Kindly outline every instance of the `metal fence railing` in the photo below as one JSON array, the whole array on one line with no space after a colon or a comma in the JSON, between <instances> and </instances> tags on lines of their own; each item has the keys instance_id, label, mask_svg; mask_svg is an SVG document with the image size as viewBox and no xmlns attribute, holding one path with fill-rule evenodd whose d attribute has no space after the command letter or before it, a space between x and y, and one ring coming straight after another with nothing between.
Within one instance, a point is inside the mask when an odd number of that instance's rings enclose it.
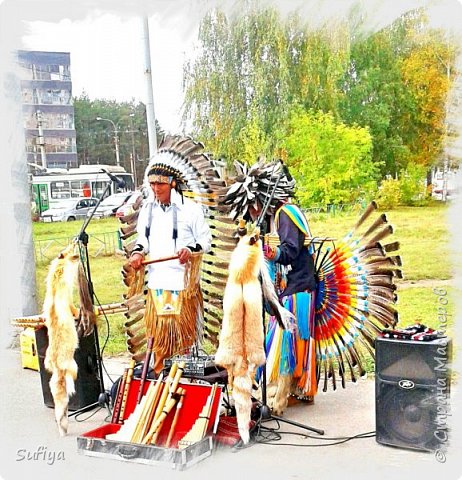
<instances>
[{"instance_id":1,"label":"metal fence railing","mask_svg":"<svg viewBox=\"0 0 462 480\"><path fill-rule=\"evenodd\" d=\"M89 235L88 248L89 255L93 257L114 255L117 251L122 249L120 234L118 231L93 234ZM56 258L59 254L75 237L62 237L56 238L34 240L34 246L35 258L37 263L47 263Z\"/></svg>"},{"instance_id":2,"label":"metal fence railing","mask_svg":"<svg viewBox=\"0 0 462 480\"><path fill-rule=\"evenodd\" d=\"M304 209L303 210L308 213L316 214L320 214L322 213L330 215L335 215L342 212L352 212L350 211L365 209L367 205L367 203L363 201L359 201L354 203L330 204L320 206L316 206Z\"/></svg>"}]
</instances>

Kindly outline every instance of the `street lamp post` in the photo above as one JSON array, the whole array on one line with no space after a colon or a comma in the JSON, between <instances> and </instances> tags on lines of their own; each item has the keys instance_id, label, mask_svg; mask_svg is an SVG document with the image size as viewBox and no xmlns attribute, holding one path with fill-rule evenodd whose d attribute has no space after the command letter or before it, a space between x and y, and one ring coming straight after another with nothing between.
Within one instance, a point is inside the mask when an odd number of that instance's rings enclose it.
<instances>
[{"instance_id":1,"label":"street lamp post","mask_svg":"<svg viewBox=\"0 0 462 480\"><path fill-rule=\"evenodd\" d=\"M136 162L136 158L135 139L134 134L135 132L133 122L133 117L135 116L134 112L129 114L130 120L130 129L132 145L131 162L131 163L132 172L134 176L135 188L137 185L137 179Z\"/></svg>"},{"instance_id":2,"label":"street lamp post","mask_svg":"<svg viewBox=\"0 0 462 480\"><path fill-rule=\"evenodd\" d=\"M98 121L106 121L111 123L113 127L114 131L115 150L116 156L116 166L120 166L119 142L118 131L118 130L115 124L112 120L100 117L96 117L97 122Z\"/></svg>"}]
</instances>

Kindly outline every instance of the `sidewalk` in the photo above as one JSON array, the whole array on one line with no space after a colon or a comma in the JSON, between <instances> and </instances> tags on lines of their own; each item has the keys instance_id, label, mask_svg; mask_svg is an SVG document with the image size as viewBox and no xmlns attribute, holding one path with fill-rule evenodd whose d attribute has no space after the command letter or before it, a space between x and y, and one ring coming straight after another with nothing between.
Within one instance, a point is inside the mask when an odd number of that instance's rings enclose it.
<instances>
[{"instance_id":1,"label":"sidewalk","mask_svg":"<svg viewBox=\"0 0 462 480\"><path fill-rule=\"evenodd\" d=\"M25 478L42 479L117 480L149 478L164 479L221 479L250 477L263 480L310 479L335 479L343 477L357 479L386 478L401 479L432 478L457 479L462 477L462 458L459 439L460 410L455 404L459 397L457 385L453 388L453 431L451 445L446 452L447 461L439 464L432 453L400 449L380 444L373 438L356 439L333 446L309 447L309 443L324 444L330 443L317 435L286 424L282 424L282 430L308 434L316 439L306 439L299 435L282 434L281 440L274 445L258 444L236 452L224 447L214 450L212 455L189 469L180 471L161 466L149 466L103 458L96 458L78 454L76 437L103 424L109 417L105 408L71 417L68 437L59 438L52 409L44 406L39 372L22 369L19 350L2 350L0 421L2 445L1 452L0 477L7 480ZM284 417L325 431L324 439L353 436L375 430L375 388L373 379L365 379L356 384L348 384L347 388L318 395L313 405L296 405L288 408ZM104 363L108 373L115 381L129 362L126 357L104 358Z\"/></svg>"}]
</instances>

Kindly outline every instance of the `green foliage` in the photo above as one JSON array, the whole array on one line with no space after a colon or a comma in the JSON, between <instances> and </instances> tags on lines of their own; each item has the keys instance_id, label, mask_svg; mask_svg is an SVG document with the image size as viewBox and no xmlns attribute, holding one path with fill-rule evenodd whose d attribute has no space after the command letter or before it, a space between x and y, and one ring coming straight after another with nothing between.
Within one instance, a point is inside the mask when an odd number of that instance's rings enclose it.
<instances>
[{"instance_id":1,"label":"green foliage","mask_svg":"<svg viewBox=\"0 0 462 480\"><path fill-rule=\"evenodd\" d=\"M382 208L392 209L400 205L410 206L413 205L423 205L427 200L427 194L425 184L425 179L426 169L423 165L409 164L407 169L401 171L399 178L387 178L381 182L378 192L378 200Z\"/></svg>"},{"instance_id":2,"label":"green foliage","mask_svg":"<svg viewBox=\"0 0 462 480\"><path fill-rule=\"evenodd\" d=\"M377 200L381 208L388 209L393 209L397 207L401 202L401 198L400 181L397 179L389 177L382 181L379 188Z\"/></svg>"},{"instance_id":3,"label":"green foliage","mask_svg":"<svg viewBox=\"0 0 462 480\"><path fill-rule=\"evenodd\" d=\"M400 200L402 205L415 205L422 202L425 198L426 194L425 189L425 181L426 169L423 165L413 164L412 163L408 165L407 169L401 172L400 183Z\"/></svg>"},{"instance_id":4,"label":"green foliage","mask_svg":"<svg viewBox=\"0 0 462 480\"><path fill-rule=\"evenodd\" d=\"M254 117L241 129L238 135L236 149L238 158L245 163L251 164L260 156L264 156L268 149L267 140L265 135L256 118Z\"/></svg>"},{"instance_id":5,"label":"green foliage","mask_svg":"<svg viewBox=\"0 0 462 480\"><path fill-rule=\"evenodd\" d=\"M194 132L217 156L223 156L229 161L236 158L252 162L256 160L255 154L271 158L278 152L280 145L278 141L285 128L291 105L297 104L325 111L336 111L339 92L338 83L344 70L346 54L343 46L347 41L345 30L339 27L335 30L324 28L317 31L309 31L301 23L299 15L293 14L283 20L274 8L256 9L250 1L241 15L228 19L222 11L215 10L207 15L202 21L199 33L200 52L194 62L187 63L184 70L185 102L183 117L185 125L190 123Z\"/></svg>"},{"instance_id":6,"label":"green foliage","mask_svg":"<svg viewBox=\"0 0 462 480\"><path fill-rule=\"evenodd\" d=\"M191 126L193 135L201 139L215 155L225 158L229 164L236 158L251 163L259 156L285 158L286 135L293 120L291 112L299 108L306 112L321 112L331 115L336 122L354 130L360 127L367 130L372 140L364 176L348 188L342 184L337 194L338 178L344 176L343 165L338 164L336 156L331 157L338 170L326 168L327 156L320 165L329 176L321 179L323 194L310 193L316 186L311 175L298 175L300 194L304 202L317 200L321 203L349 202L352 190L365 189L360 196L365 196L375 188L365 178L377 179L398 176L412 164L430 166L438 163L445 135L443 123L447 94L455 74L454 62L456 51L453 40L429 26L423 9L409 10L387 27L372 33L366 29L364 12L358 7L343 21L330 19L321 25L303 21L297 12L289 12L284 17L274 8L259 8L257 1L245 1L240 14L228 17L222 10L213 10L202 21L199 36L199 46L196 58L185 66L184 77L185 101L183 115L185 125ZM404 181L404 197L413 196L410 182ZM308 143L306 139L298 138L300 144ZM370 162L374 164L374 173L369 170ZM337 142L337 149L345 148Z\"/></svg>"},{"instance_id":7,"label":"green foliage","mask_svg":"<svg viewBox=\"0 0 462 480\"><path fill-rule=\"evenodd\" d=\"M98 99L92 101L85 93L73 99L74 103L76 138L79 164L105 164L112 165L116 163L115 150L115 136L114 127L109 121L97 121L97 117L111 120L116 127L120 154L120 163L127 171L132 172L131 158L134 152L136 160L137 178L143 178L144 171L149 154L146 111L145 105L141 102L135 103L135 101L118 103L114 101ZM162 138L163 132L156 120L156 130L158 142Z\"/></svg>"},{"instance_id":8,"label":"green foliage","mask_svg":"<svg viewBox=\"0 0 462 480\"><path fill-rule=\"evenodd\" d=\"M305 112L300 109L296 109L289 118L288 131L284 141L284 145L288 156L287 163L291 168L298 185L297 198L302 207L308 208L313 205L323 205L345 203L352 203L364 197L368 198L376 188L377 169L371 160L372 139L367 129L359 127L349 127L334 120L333 115L314 111Z\"/></svg>"}]
</instances>

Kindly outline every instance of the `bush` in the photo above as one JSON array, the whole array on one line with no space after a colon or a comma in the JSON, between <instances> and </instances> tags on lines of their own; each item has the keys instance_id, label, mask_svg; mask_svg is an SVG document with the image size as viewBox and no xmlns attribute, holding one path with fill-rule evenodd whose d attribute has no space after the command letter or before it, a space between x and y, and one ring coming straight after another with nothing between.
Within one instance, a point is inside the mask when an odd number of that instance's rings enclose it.
<instances>
[{"instance_id":1,"label":"bush","mask_svg":"<svg viewBox=\"0 0 462 480\"><path fill-rule=\"evenodd\" d=\"M401 205L410 206L421 204L425 199L426 195L424 182L426 171L425 167L419 165L409 164L407 169L401 172L401 176L399 181L400 185L400 201Z\"/></svg>"},{"instance_id":2,"label":"bush","mask_svg":"<svg viewBox=\"0 0 462 480\"><path fill-rule=\"evenodd\" d=\"M378 195L377 200L381 209L391 209L396 208L400 204L401 196L401 189L400 180L392 178L388 178L382 181L378 191Z\"/></svg>"},{"instance_id":3,"label":"bush","mask_svg":"<svg viewBox=\"0 0 462 480\"><path fill-rule=\"evenodd\" d=\"M425 180L425 167L418 165L410 164L407 169L400 171L400 179L388 178L383 180L379 188L378 194L378 198L381 208L393 209L399 205L410 206L423 205L427 203L428 197L425 187L424 178Z\"/></svg>"}]
</instances>

